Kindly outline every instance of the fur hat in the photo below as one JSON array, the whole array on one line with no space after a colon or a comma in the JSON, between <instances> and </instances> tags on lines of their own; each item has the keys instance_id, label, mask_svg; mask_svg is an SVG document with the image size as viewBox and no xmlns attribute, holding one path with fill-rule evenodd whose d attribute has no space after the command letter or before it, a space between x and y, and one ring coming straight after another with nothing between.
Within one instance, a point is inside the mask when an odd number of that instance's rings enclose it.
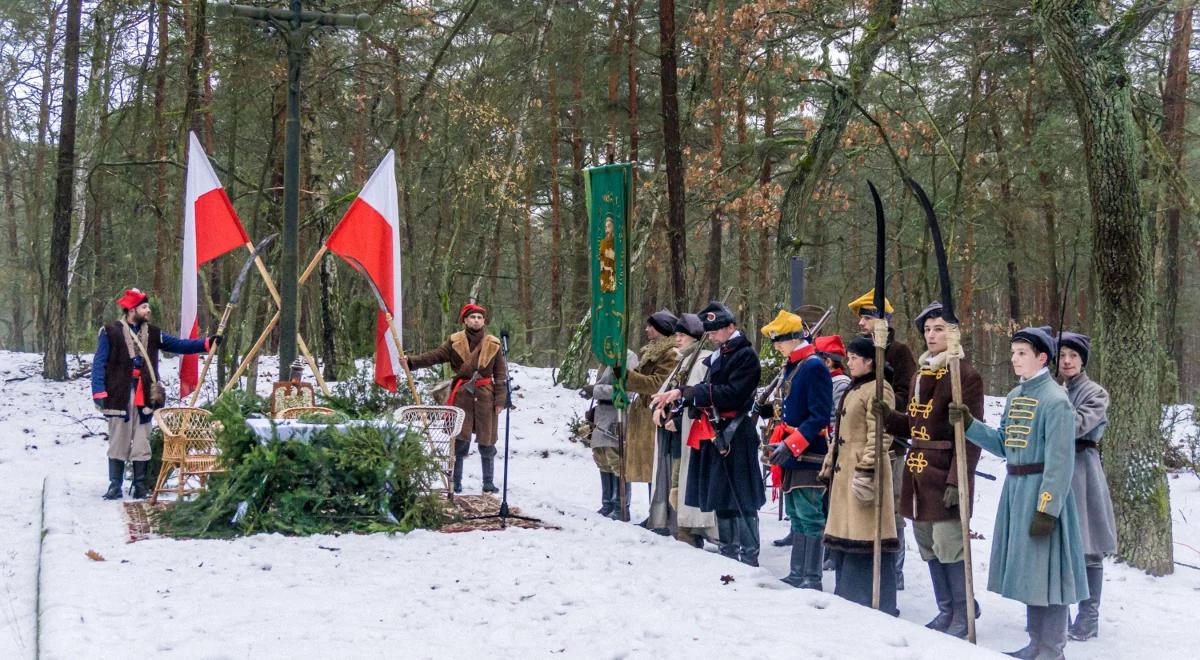
<instances>
[{"instance_id":1,"label":"fur hat","mask_svg":"<svg viewBox=\"0 0 1200 660\"><path fill-rule=\"evenodd\" d=\"M846 347L848 354L854 354L866 359L874 360L876 356L876 351L872 340L864 336L855 336Z\"/></svg>"},{"instance_id":2,"label":"fur hat","mask_svg":"<svg viewBox=\"0 0 1200 660\"><path fill-rule=\"evenodd\" d=\"M698 340L702 338L704 334L704 328L700 318L695 314L689 313L685 313L680 316L675 325L674 330L675 333L682 333L690 336Z\"/></svg>"},{"instance_id":3,"label":"fur hat","mask_svg":"<svg viewBox=\"0 0 1200 660\"><path fill-rule=\"evenodd\" d=\"M1059 350L1062 348L1069 348L1080 354L1082 361L1082 365L1086 367L1089 359L1091 340L1089 336L1068 331L1064 331L1059 334L1058 338Z\"/></svg>"},{"instance_id":4,"label":"fur hat","mask_svg":"<svg viewBox=\"0 0 1200 660\"><path fill-rule=\"evenodd\" d=\"M130 310L134 309L144 302L148 301L148 296L137 288L132 288L125 291L121 297L116 300L117 304L124 310Z\"/></svg>"},{"instance_id":5,"label":"fur hat","mask_svg":"<svg viewBox=\"0 0 1200 660\"><path fill-rule=\"evenodd\" d=\"M799 316L781 309L773 321L761 328L762 335L774 342L805 338L805 331L803 319Z\"/></svg>"},{"instance_id":6,"label":"fur hat","mask_svg":"<svg viewBox=\"0 0 1200 660\"><path fill-rule=\"evenodd\" d=\"M736 324L736 319L731 311L723 304L716 301L712 301L697 314L702 322L705 331L713 331L718 330L727 326Z\"/></svg>"},{"instance_id":7,"label":"fur hat","mask_svg":"<svg viewBox=\"0 0 1200 660\"><path fill-rule=\"evenodd\" d=\"M487 310L483 307L474 303L467 303L461 309L459 317L460 322L464 322L468 315L476 313L483 315L486 321L487 317Z\"/></svg>"},{"instance_id":8,"label":"fur hat","mask_svg":"<svg viewBox=\"0 0 1200 660\"><path fill-rule=\"evenodd\" d=\"M668 336L674 334L676 325L678 318L671 312L667 309L663 308L649 316L647 319L647 323L656 329L661 335Z\"/></svg>"},{"instance_id":9,"label":"fur hat","mask_svg":"<svg viewBox=\"0 0 1200 660\"><path fill-rule=\"evenodd\" d=\"M849 309L857 315L864 316L878 317L879 315L874 302L874 288L873 288L861 296L848 304ZM884 301L884 318L889 319L894 312L894 308L885 296Z\"/></svg>"},{"instance_id":10,"label":"fur hat","mask_svg":"<svg viewBox=\"0 0 1200 660\"><path fill-rule=\"evenodd\" d=\"M1049 357L1048 363L1057 357L1057 342L1054 337L1050 326L1043 326L1039 327L1029 327L1019 330L1011 336L1011 344L1020 341L1030 344L1039 353L1046 353Z\"/></svg>"},{"instance_id":11,"label":"fur hat","mask_svg":"<svg viewBox=\"0 0 1200 660\"><path fill-rule=\"evenodd\" d=\"M915 324L918 334L924 335L926 321L931 319L943 317L943 307L942 303L938 301L934 301L925 307L915 320Z\"/></svg>"}]
</instances>

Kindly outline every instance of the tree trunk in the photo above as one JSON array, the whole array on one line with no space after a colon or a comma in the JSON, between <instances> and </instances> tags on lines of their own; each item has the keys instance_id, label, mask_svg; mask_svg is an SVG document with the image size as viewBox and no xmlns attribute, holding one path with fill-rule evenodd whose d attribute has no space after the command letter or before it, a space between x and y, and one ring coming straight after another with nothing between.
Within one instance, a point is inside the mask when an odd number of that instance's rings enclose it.
<instances>
[{"instance_id":1,"label":"tree trunk","mask_svg":"<svg viewBox=\"0 0 1200 660\"><path fill-rule=\"evenodd\" d=\"M715 39L709 46L708 60L711 85L711 123L712 159L718 172L723 170L724 140L725 136L723 59L726 25L725 0L718 0L713 34ZM705 289L709 300L721 300L721 277L723 253L724 204L720 175L714 175L708 191L712 198L712 207L709 217L710 232L706 263Z\"/></svg>"},{"instance_id":2,"label":"tree trunk","mask_svg":"<svg viewBox=\"0 0 1200 660\"><path fill-rule=\"evenodd\" d=\"M667 230L672 304L677 310L689 309L684 272L686 262L685 231L684 166L682 154L678 91L676 13L674 0L659 0L660 62L662 117L668 204Z\"/></svg>"},{"instance_id":3,"label":"tree trunk","mask_svg":"<svg viewBox=\"0 0 1200 660\"><path fill-rule=\"evenodd\" d=\"M158 45L155 67L152 128L154 157L157 161L154 199L157 221L155 226L156 256L151 290L161 295L165 284L165 272L174 250L172 236L171 223L167 221L167 131L164 106L166 102L165 91L169 39L168 28L168 0L159 0L157 21Z\"/></svg>"},{"instance_id":4,"label":"tree trunk","mask_svg":"<svg viewBox=\"0 0 1200 660\"><path fill-rule=\"evenodd\" d=\"M1163 142L1177 168L1182 165L1186 116L1189 54L1192 31L1193 4L1174 13L1171 44L1162 102L1164 119L1162 133ZM1165 212L1166 236L1164 251L1165 288L1163 286L1163 344L1175 365L1177 381L1182 389L1185 374L1184 363L1183 331L1178 322L1178 299L1183 286L1180 246L1181 207L1173 203Z\"/></svg>"},{"instance_id":5,"label":"tree trunk","mask_svg":"<svg viewBox=\"0 0 1200 660\"><path fill-rule=\"evenodd\" d=\"M33 199L32 204L27 204L26 209L28 217L27 227L31 228L27 235L31 269L38 279L38 292L46 292L46 274L42 260L41 240L45 234L43 201L46 187L44 173L46 162L47 148L53 80L52 75L55 70L54 54L56 50L58 22L63 5L59 0L46 0L47 18L47 30L44 45L42 78L39 93L39 104L34 168L29 174L26 199ZM47 305L44 297L35 304L37 330L32 348L44 347L48 326L46 316Z\"/></svg>"},{"instance_id":6,"label":"tree trunk","mask_svg":"<svg viewBox=\"0 0 1200 660\"><path fill-rule=\"evenodd\" d=\"M8 347L15 351L25 351L24 325L25 325L24 313L27 303L22 295L23 270L20 265L21 256L18 235L18 225L14 176L14 164L10 150L12 138L8 108L8 100L5 96L4 103L0 105L0 171L0 182L3 186L3 199L5 214L7 218L5 223L7 252L6 269L10 282L11 311Z\"/></svg>"},{"instance_id":7,"label":"tree trunk","mask_svg":"<svg viewBox=\"0 0 1200 660\"><path fill-rule=\"evenodd\" d=\"M562 321L561 244L561 204L558 172L559 154L559 114L557 84L557 70L554 63L549 63L548 68L548 84L550 124L548 167L550 174L551 228L550 275L550 286L551 302L549 324L551 328L551 340L549 345L553 351L557 352L560 338ZM532 207L525 213L525 221L527 224ZM531 274L527 269L525 277ZM525 241L530 240L526 234ZM527 200L532 197L528 194Z\"/></svg>"},{"instance_id":8,"label":"tree trunk","mask_svg":"<svg viewBox=\"0 0 1200 660\"><path fill-rule=\"evenodd\" d=\"M570 185L572 204L572 225L574 229L575 240L571 241L574 260L574 269L572 285L572 318L590 307L589 287L590 277L590 263L588 257L588 224L582 171L584 163L583 132L582 124L583 110L582 77L582 58L577 55L573 69L572 80L571 143L571 154L572 172Z\"/></svg>"},{"instance_id":9,"label":"tree trunk","mask_svg":"<svg viewBox=\"0 0 1200 660\"><path fill-rule=\"evenodd\" d=\"M850 49L845 78L832 81L833 87L819 127L809 142L806 153L797 163L795 176L789 184L782 203L779 242L785 253L799 253L802 245L799 237L804 236L804 223L812 206L810 202L814 190L824 176L830 160L841 148L842 139L856 103L868 81L876 60L883 47L895 34L896 23L904 0L879 0L870 7L863 35ZM817 245L817 251L826 249ZM817 263L819 258L809 261Z\"/></svg>"},{"instance_id":10,"label":"tree trunk","mask_svg":"<svg viewBox=\"0 0 1200 660\"><path fill-rule=\"evenodd\" d=\"M66 380L67 322L67 298L68 260L75 170L75 137L77 102L80 28L82 0L68 0L63 69L63 84L54 212L52 225L50 258L46 308L47 334L43 365L43 376L49 380Z\"/></svg>"},{"instance_id":11,"label":"tree trunk","mask_svg":"<svg viewBox=\"0 0 1200 660\"><path fill-rule=\"evenodd\" d=\"M1097 348L1104 355L1100 380L1123 393L1113 399L1108 435L1121 441L1108 444L1103 457L1117 517L1119 557L1157 576L1173 572L1169 493L1163 461L1163 440L1159 431L1158 374L1146 361L1146 338L1156 336L1147 217L1139 188L1139 156L1129 75L1125 58L1129 45L1168 1L1137 2L1099 36L1088 0L1043 0L1032 5L1042 34L1074 105L1081 129L1093 226L1093 264L1098 290L1096 305Z\"/></svg>"}]
</instances>

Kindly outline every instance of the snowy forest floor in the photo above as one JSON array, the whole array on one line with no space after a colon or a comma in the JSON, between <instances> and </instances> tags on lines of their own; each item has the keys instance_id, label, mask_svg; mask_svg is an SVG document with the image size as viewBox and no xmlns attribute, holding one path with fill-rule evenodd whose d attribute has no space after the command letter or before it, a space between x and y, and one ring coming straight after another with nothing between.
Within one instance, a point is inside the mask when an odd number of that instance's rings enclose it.
<instances>
[{"instance_id":1,"label":"snowy forest floor","mask_svg":"<svg viewBox=\"0 0 1200 660\"><path fill-rule=\"evenodd\" d=\"M40 379L40 355L0 353L0 658L135 657L205 658L388 657L418 658L521 657L651 658L764 656L791 648L817 658L882 658L987 657L1023 646L1024 606L982 590L986 580L993 522L1001 481L980 480L973 527L986 538L973 544L976 581L980 591L979 649L921 627L935 611L926 568L908 531L908 558L898 620L819 592L794 590L777 580L787 572L788 550L770 545L787 531L770 502L762 511L763 567L755 569L597 515L599 483L588 448L568 441L567 423L586 406L573 392L552 386L549 370L513 367L517 409L512 416L509 495L510 503L560 529L295 537L263 535L229 541L147 540L128 544L121 504L100 499L106 483L104 423L90 405L86 377L58 384ZM1106 565L1100 640L1067 645L1070 658L1191 657L1200 598L1200 570L1178 566L1176 574L1157 579L1110 560ZM1176 560L1200 566L1200 479L1191 473L1170 476ZM479 493L479 460L473 451L466 465L466 492ZM634 487L633 518L640 521L648 508L645 486ZM1003 477L1003 463L985 456L979 470ZM169 360L163 380L172 384L178 361ZM87 365L87 356L71 362L72 373ZM989 400L990 415L998 416L997 401ZM832 591L833 575L825 573L825 588Z\"/></svg>"}]
</instances>

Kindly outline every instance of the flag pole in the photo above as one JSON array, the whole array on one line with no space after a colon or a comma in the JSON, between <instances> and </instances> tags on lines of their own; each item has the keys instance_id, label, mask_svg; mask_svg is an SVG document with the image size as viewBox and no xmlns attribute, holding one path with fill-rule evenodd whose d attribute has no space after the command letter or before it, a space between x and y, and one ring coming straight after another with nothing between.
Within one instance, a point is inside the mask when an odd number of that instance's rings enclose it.
<instances>
[{"instance_id":1,"label":"flag pole","mask_svg":"<svg viewBox=\"0 0 1200 660\"><path fill-rule=\"evenodd\" d=\"M222 394L228 392L237 382L247 368L280 320L281 313L278 309L255 343L248 352L233 375L222 389ZM305 283L328 250L327 246L322 245L299 278L297 284L297 288ZM283 365L280 365L280 372L282 376ZM316 373L315 364L310 364ZM323 389L328 396L328 391Z\"/></svg>"}]
</instances>

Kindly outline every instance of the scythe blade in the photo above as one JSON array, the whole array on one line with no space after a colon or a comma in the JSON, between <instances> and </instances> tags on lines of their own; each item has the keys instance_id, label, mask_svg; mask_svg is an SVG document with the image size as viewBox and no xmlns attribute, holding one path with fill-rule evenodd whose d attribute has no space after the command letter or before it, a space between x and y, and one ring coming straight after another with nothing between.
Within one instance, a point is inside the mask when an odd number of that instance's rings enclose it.
<instances>
[{"instance_id":1,"label":"scythe blade","mask_svg":"<svg viewBox=\"0 0 1200 660\"><path fill-rule=\"evenodd\" d=\"M953 297L948 262L945 247L937 218L931 202L923 189L915 180L909 179L908 183L919 201L925 213L928 226L930 230L936 254L943 309L943 316L948 324L957 325L959 321L954 310Z\"/></svg>"}]
</instances>

